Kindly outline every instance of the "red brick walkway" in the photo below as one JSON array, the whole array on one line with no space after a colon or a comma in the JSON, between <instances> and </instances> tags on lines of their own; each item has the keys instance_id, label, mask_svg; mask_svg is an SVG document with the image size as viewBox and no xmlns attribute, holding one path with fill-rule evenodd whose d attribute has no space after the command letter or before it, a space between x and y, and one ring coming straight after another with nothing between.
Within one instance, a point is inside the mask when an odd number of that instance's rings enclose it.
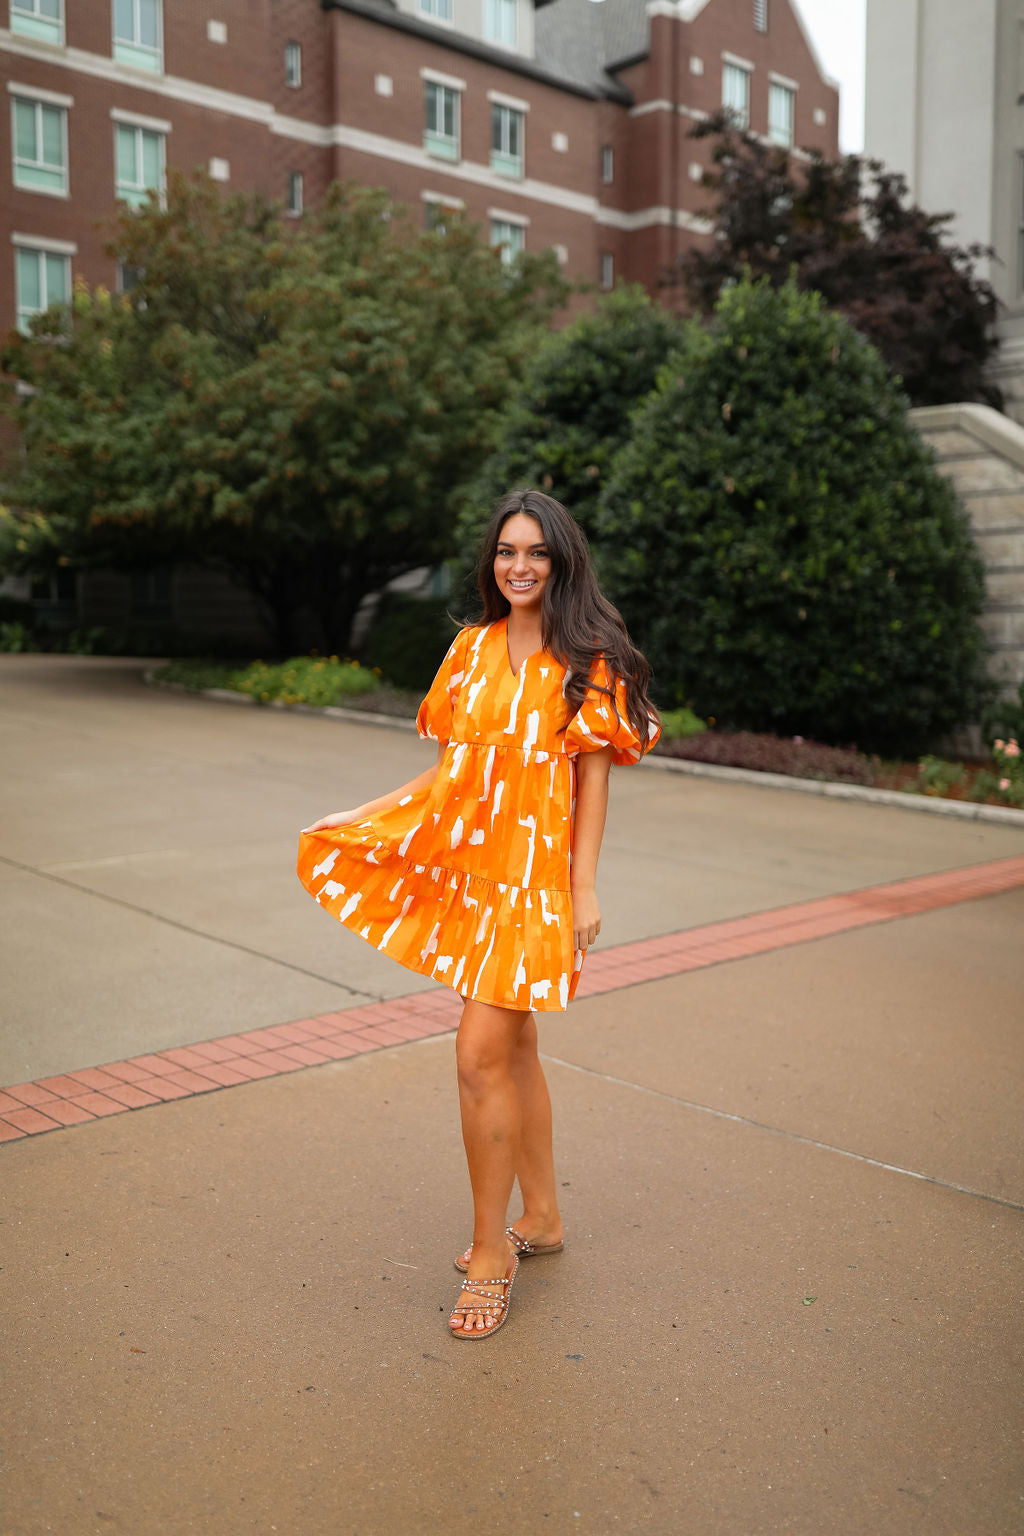
<instances>
[{"instance_id":1,"label":"red brick walkway","mask_svg":"<svg viewBox=\"0 0 1024 1536\"><path fill-rule=\"evenodd\" d=\"M115 1114L333 1061L455 1029L462 1004L454 993L440 988L376 1003L15 1085L0 1092L0 1141L10 1141ZM917 914L1024 886L1024 855L806 902L598 951L589 956L576 996L583 997L763 953L865 926Z\"/></svg>"}]
</instances>

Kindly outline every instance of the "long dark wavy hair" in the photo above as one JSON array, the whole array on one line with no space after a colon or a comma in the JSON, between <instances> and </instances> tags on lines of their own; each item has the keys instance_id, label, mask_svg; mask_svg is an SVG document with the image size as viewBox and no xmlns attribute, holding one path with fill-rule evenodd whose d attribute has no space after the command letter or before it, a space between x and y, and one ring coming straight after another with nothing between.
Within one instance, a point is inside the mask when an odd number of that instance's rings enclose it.
<instances>
[{"instance_id":1,"label":"long dark wavy hair","mask_svg":"<svg viewBox=\"0 0 1024 1536\"><path fill-rule=\"evenodd\" d=\"M542 598L542 644L567 671L565 694L572 719L590 693L604 693L615 702L614 691L594 681L591 675L599 658L604 659L612 675L625 684L627 717L646 751L651 721L657 721L656 709L646 695L651 673L650 664L632 642L620 613L601 592L585 535L569 511L554 498L533 488L511 492L498 501L485 531L477 569L477 584L484 612L475 622L492 623L507 616L511 606L498 590L493 568L502 530L508 519L521 512L539 523L551 562L551 572Z\"/></svg>"}]
</instances>

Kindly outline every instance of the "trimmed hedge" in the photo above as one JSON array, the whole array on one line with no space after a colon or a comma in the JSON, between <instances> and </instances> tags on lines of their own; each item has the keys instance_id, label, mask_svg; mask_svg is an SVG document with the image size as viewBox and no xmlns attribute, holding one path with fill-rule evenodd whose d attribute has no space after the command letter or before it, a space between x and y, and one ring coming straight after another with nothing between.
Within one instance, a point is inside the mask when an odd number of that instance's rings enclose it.
<instances>
[{"instance_id":1,"label":"trimmed hedge","mask_svg":"<svg viewBox=\"0 0 1024 1536\"><path fill-rule=\"evenodd\" d=\"M605 586L654 666L658 698L667 703L685 702L725 726L808 737L892 755L920 753L947 731L977 716L984 693L984 642L977 623L984 597L983 569L960 504L906 418L906 405L876 351L814 294L746 282L724 292L709 330L693 322L633 426L633 434L613 465L598 519L599 556Z\"/></svg>"}]
</instances>

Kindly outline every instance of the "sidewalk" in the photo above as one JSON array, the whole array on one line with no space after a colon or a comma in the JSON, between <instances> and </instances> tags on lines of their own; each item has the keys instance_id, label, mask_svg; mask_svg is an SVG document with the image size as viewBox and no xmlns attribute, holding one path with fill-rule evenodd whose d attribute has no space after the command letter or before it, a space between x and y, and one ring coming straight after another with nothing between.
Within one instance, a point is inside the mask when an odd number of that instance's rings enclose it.
<instances>
[{"instance_id":1,"label":"sidewalk","mask_svg":"<svg viewBox=\"0 0 1024 1536\"><path fill-rule=\"evenodd\" d=\"M555 1106L568 1245L560 1257L523 1262L507 1327L479 1346L448 1339L444 1320L459 1283L450 1258L467 1238L468 1197L457 1125L450 1036L433 1037L13 1142L3 1148L3 1302L8 1363L5 1536L284 1532L328 1536L552 1530L707 1536L1010 1536L1021 1524L1019 1255L1024 1194L1020 1115L1024 884L595 994L541 1024ZM135 694L124 664L90 665L0 687L0 722L24 769L4 793L17 812L0 848L22 894L65 881L92 961L80 1021L64 1029L72 993L42 898L6 928L20 1009L15 1081L229 1033L240 913L221 911L229 852L246 875L239 905L257 923L239 971L269 1024L415 991L409 972L343 997L337 931L305 899L278 927L318 926L320 982L286 968L287 948L262 905L276 891L273 862L330 772L395 776L416 747L404 734L321 726L218 707ZM607 929L626 942L942 870L1020 857L1024 835L993 828L660 776L617 774L603 886ZM195 1006L186 1022L165 1004L166 974L147 990L145 956L118 975L128 950L171 928L179 962L208 953L203 977L180 978ZM149 862L168 785L177 786L176 879ZM219 783L236 788L230 837L211 808Z\"/></svg>"}]
</instances>

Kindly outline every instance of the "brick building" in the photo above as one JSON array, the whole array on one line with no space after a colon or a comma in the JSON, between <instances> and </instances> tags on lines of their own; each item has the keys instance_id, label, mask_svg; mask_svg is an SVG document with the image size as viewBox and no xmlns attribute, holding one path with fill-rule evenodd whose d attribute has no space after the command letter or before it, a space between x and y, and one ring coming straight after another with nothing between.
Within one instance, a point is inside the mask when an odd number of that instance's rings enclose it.
<instances>
[{"instance_id":1,"label":"brick building","mask_svg":"<svg viewBox=\"0 0 1024 1536\"><path fill-rule=\"evenodd\" d=\"M775 142L837 153L838 92L825 77L790 0L0 0L0 54L9 109L0 116L0 330L68 295L74 274L115 287L119 282L99 228L120 199L137 204L170 167L204 167L229 190L264 192L300 215L334 178L383 186L429 223L443 220L445 207L462 209L504 250L556 248L568 276L610 286L619 276L655 288L663 270L702 229L704 146L686 138L692 122L725 102Z\"/></svg>"}]
</instances>

